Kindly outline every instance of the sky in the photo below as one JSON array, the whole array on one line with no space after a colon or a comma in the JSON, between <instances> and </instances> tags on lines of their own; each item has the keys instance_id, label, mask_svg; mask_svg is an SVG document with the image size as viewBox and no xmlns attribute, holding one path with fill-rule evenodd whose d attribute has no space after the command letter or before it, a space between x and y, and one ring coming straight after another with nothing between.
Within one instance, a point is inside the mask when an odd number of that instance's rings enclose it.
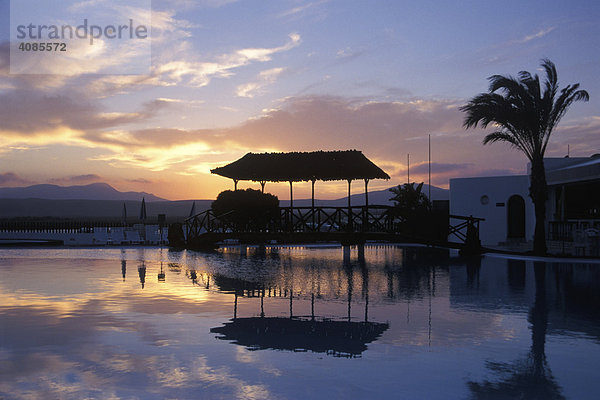
<instances>
[{"instance_id":1,"label":"sky","mask_svg":"<svg viewBox=\"0 0 600 400\"><path fill-rule=\"evenodd\" d=\"M146 191L167 199L214 199L220 191L234 188L231 180L210 173L210 169L232 162L249 152L274 152L358 149L390 175L392 180L370 182L370 190L381 190L407 181L407 157L410 153L410 181L428 181L428 139L431 135L432 185L448 188L449 178L526 173L526 157L506 144L482 145L484 130L462 128L464 116L458 109L472 97L487 90L487 78L493 74L514 75L523 70L539 73L540 60L550 58L556 65L561 86L578 82L590 95L590 102L574 104L554 133L546 156L588 156L600 152L600 25L600 3L587 1L525 1L277 0L152 0L151 9L128 7L128 16L146 15L152 24L147 66L132 57L145 54L143 47L114 48L109 40L98 39L97 43L71 56L79 62L66 67L50 57L42 63L45 74L17 73L11 69L10 45L15 29L9 0L0 0L0 186L8 187L47 183L69 186L103 181L122 191ZM98 17L97 7L121 3L107 0L64 0L51 7L31 7L31 20L40 23L57 9L65 20ZM346 195L346 182L316 183L316 198L337 198ZM268 183L266 190L288 200L289 185ZM295 197L310 197L310 183L294 184ZM242 182L238 188L261 188L258 183ZM354 183L353 194L364 190L361 182ZM131 65L145 68L131 72Z\"/></svg>"}]
</instances>

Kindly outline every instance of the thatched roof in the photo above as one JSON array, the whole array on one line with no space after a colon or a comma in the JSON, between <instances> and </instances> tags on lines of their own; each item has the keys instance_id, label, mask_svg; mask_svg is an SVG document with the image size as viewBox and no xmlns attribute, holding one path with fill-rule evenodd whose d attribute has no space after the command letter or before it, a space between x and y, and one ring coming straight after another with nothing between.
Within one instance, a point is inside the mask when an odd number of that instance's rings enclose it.
<instances>
[{"instance_id":1,"label":"thatched roof","mask_svg":"<svg viewBox=\"0 0 600 400\"><path fill-rule=\"evenodd\" d=\"M212 173L236 180L247 180L259 182L307 181L318 180L326 181L339 180L380 179L390 179L390 176L363 155L361 151L353 150L346 151L326 151L306 152L247 154L242 158L223 167L212 169Z\"/></svg>"}]
</instances>

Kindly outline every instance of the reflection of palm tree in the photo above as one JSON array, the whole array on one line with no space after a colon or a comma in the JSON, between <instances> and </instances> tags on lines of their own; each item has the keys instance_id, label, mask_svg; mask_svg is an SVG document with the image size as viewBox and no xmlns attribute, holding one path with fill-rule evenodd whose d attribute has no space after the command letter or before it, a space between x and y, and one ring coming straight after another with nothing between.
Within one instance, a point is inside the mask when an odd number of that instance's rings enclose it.
<instances>
[{"instance_id":1,"label":"reflection of palm tree","mask_svg":"<svg viewBox=\"0 0 600 400\"><path fill-rule=\"evenodd\" d=\"M126 260L122 260L121 263L122 275L123 281L125 281L126 275L126 271L127 267L126 265L127 261Z\"/></svg>"},{"instance_id":2,"label":"reflection of palm tree","mask_svg":"<svg viewBox=\"0 0 600 400\"><path fill-rule=\"evenodd\" d=\"M534 304L530 311L528 320L531 325L532 335L532 345L526 360L520 360L514 363L500 363L488 362L488 368L500 375L507 376L499 382L490 382L486 380L485 383L469 382L469 387L473 394L473 398L480 399L507 398L514 399L564 399L560 388L547 364L545 352L545 339L548 321L548 312L546 296L546 285L545 281L546 263L536 262L534 268L536 292Z\"/></svg>"},{"instance_id":3,"label":"reflection of palm tree","mask_svg":"<svg viewBox=\"0 0 600 400\"><path fill-rule=\"evenodd\" d=\"M530 196L535 206L536 224L534 236L534 251L539 254L546 254L545 231L545 211L548 192L543 159L551 133L574 101L587 101L590 95L584 90L578 90L579 84L569 85L559 92L557 73L555 66L551 61L546 59L541 63L547 75L542 89L538 75L533 76L527 71L519 72L519 79L497 75L489 77L490 85L489 92L480 94L471 99L461 110L467 114L464 124L467 128L476 127L479 123L484 128L491 125L499 129L486 135L482 143L506 142L525 153L531 163L530 184Z\"/></svg>"},{"instance_id":4,"label":"reflection of palm tree","mask_svg":"<svg viewBox=\"0 0 600 400\"><path fill-rule=\"evenodd\" d=\"M140 281L142 288L143 289L145 285L146 267L144 263L142 263L138 268L138 270Z\"/></svg>"},{"instance_id":5,"label":"reflection of palm tree","mask_svg":"<svg viewBox=\"0 0 600 400\"><path fill-rule=\"evenodd\" d=\"M533 362L533 374L536 379L545 375L545 370L547 366L545 352L545 339L548 321L548 311L546 297L545 272L546 268L545 263L536 262L534 268L536 292L534 305L529 314L529 321L531 325L532 333L532 342L531 355Z\"/></svg>"}]
</instances>

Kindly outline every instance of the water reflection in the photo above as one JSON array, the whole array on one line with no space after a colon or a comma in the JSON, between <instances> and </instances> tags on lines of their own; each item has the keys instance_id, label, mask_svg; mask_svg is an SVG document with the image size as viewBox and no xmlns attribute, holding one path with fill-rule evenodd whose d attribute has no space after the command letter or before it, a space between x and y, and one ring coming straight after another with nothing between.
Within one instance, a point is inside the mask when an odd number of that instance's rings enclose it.
<instances>
[{"instance_id":1,"label":"water reflection","mask_svg":"<svg viewBox=\"0 0 600 400\"><path fill-rule=\"evenodd\" d=\"M0 250L0 398L196 398L200 392L206 398L386 398L392 393L409 398L600 398L600 265L547 263L489 257L463 259L450 252L390 245L323 249L300 248L228 249L214 254L131 249ZM127 275L127 266L137 268L139 275Z\"/></svg>"},{"instance_id":2,"label":"water reflection","mask_svg":"<svg viewBox=\"0 0 600 400\"><path fill-rule=\"evenodd\" d=\"M310 351L318 353L324 353L338 357L354 357L358 356L367 349L366 344L373 342L390 326L386 323L360 322L324 320L307 320L300 318L263 317L238 318L226 323L221 327L212 328L210 332L219 334L219 339L228 340L252 350L267 349L298 351Z\"/></svg>"},{"instance_id":3,"label":"water reflection","mask_svg":"<svg viewBox=\"0 0 600 400\"><path fill-rule=\"evenodd\" d=\"M346 276L347 308L346 320L337 320L315 316L315 297L323 299L319 277L315 263L310 263L309 275L310 279L310 292L311 312L310 317L295 316L293 306L294 297L293 278L293 269L287 264L289 275L279 282L271 278L266 285L262 282L253 282L220 275L214 275L214 282L222 292L234 293L233 319L222 326L213 328L210 331L219 335L219 339L227 340L252 350L267 349L299 351L309 351L341 357L356 357L368 348L366 344L373 342L388 328L388 323L368 322L369 275L364 256L364 248L358 252L357 264L361 278L361 294L364 299L364 321L357 322L352 320L351 312L354 287L354 271L355 265L350 258L350 249L345 247L343 258L343 272ZM264 310L265 294L267 298L276 297L289 297L289 317L266 317ZM256 297L260 298L260 317L237 318L238 296ZM338 289L336 296L342 296ZM261 248L261 253L265 254L265 250Z\"/></svg>"},{"instance_id":4,"label":"water reflection","mask_svg":"<svg viewBox=\"0 0 600 400\"><path fill-rule=\"evenodd\" d=\"M534 262L535 296L534 303L529 312L528 319L531 331L531 347L527 356L512 363L487 362L487 368L497 376L498 381L468 382L474 398L481 399L499 398L501 396L507 398L538 399L564 399L561 388L554 377L547 361L545 347L548 322L548 303L546 293L546 277L547 265L542 262ZM512 289L516 277L520 283L524 281L524 273L520 270L523 265L508 261L508 282Z\"/></svg>"},{"instance_id":5,"label":"water reflection","mask_svg":"<svg viewBox=\"0 0 600 400\"><path fill-rule=\"evenodd\" d=\"M140 279L141 288L143 289L145 285L146 271L146 267L145 262L142 261L139 265L138 267L139 281Z\"/></svg>"}]
</instances>

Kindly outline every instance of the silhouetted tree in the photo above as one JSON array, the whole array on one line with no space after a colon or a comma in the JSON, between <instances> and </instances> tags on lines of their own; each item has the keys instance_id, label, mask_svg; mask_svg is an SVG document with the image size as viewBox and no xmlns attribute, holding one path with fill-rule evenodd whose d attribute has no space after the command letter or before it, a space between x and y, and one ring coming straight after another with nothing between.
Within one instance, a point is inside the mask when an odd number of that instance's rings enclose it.
<instances>
[{"instance_id":1,"label":"silhouetted tree","mask_svg":"<svg viewBox=\"0 0 600 400\"><path fill-rule=\"evenodd\" d=\"M404 219L404 233L415 234L422 236L428 236L431 232L429 231L431 219L430 217L431 205L430 201L422 190L424 184L423 182L415 187L415 183L409 183L388 189L395 195L390 200L394 202L394 212Z\"/></svg>"},{"instance_id":2,"label":"silhouetted tree","mask_svg":"<svg viewBox=\"0 0 600 400\"><path fill-rule=\"evenodd\" d=\"M394 202L394 206L400 211L402 215L409 215L414 212L427 211L431 209L431 204L428 198L422 191L424 183L422 182L415 188L415 183L409 183L388 189L395 195L390 200Z\"/></svg>"},{"instance_id":3,"label":"silhouetted tree","mask_svg":"<svg viewBox=\"0 0 600 400\"><path fill-rule=\"evenodd\" d=\"M552 132L573 102L589 100L589 94L584 90L579 90L579 84L568 85L559 92L559 88L556 67L549 59L543 59L541 65L547 75L542 88L538 75L532 76L528 71L521 71L516 79L510 76L494 75L489 78L490 84L488 93L483 93L474 97L464 106L459 109L467 114L464 121L464 127L469 128L479 125L484 128L491 124L496 130L486 135L482 143L506 142L525 153L531 164L530 183L529 194L534 204L536 219L534 238L534 253L545 254L547 249L545 239L545 217L548 192L543 158Z\"/></svg>"},{"instance_id":4,"label":"silhouetted tree","mask_svg":"<svg viewBox=\"0 0 600 400\"><path fill-rule=\"evenodd\" d=\"M269 221L279 213L279 201L277 197L268 193L263 193L259 190L247 189L233 191L229 190L221 192L211 206L214 213L230 224L234 224L237 229L242 230L251 230L264 229Z\"/></svg>"},{"instance_id":5,"label":"silhouetted tree","mask_svg":"<svg viewBox=\"0 0 600 400\"><path fill-rule=\"evenodd\" d=\"M179 248L185 247L185 238L182 225L181 223L174 223L169 226L168 232L168 236L169 246Z\"/></svg>"}]
</instances>

